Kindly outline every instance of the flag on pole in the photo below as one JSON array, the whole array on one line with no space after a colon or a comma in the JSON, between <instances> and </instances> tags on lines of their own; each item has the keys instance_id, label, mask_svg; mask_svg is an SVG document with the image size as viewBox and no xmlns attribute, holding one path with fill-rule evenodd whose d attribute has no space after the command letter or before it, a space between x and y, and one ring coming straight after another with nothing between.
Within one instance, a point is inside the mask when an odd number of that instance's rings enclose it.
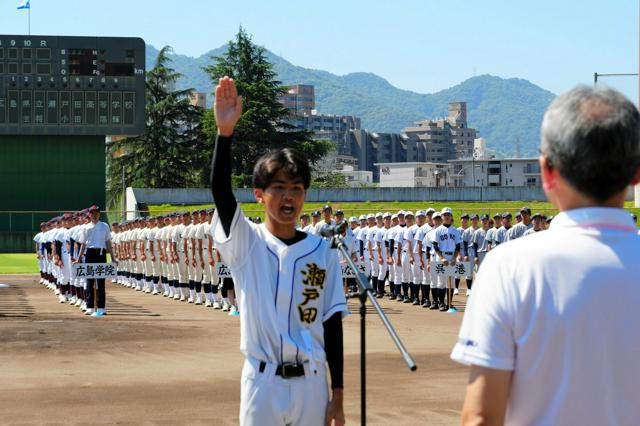
<instances>
[{"instance_id":1,"label":"flag on pole","mask_svg":"<svg viewBox=\"0 0 640 426\"><path fill-rule=\"evenodd\" d=\"M30 9L30 0L20 0L20 4L18 5L17 9Z\"/></svg>"}]
</instances>

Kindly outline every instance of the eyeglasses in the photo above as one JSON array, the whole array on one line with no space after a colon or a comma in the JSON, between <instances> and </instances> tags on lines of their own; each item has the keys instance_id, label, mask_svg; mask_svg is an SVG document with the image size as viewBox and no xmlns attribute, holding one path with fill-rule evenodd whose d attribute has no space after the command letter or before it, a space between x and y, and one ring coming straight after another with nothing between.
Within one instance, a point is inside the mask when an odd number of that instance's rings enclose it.
<instances>
[{"instance_id":1,"label":"eyeglasses","mask_svg":"<svg viewBox=\"0 0 640 426\"><path fill-rule=\"evenodd\" d=\"M270 187L264 190L274 196L283 197L287 195L293 198L304 196L305 190L301 188L290 188L274 187Z\"/></svg>"}]
</instances>

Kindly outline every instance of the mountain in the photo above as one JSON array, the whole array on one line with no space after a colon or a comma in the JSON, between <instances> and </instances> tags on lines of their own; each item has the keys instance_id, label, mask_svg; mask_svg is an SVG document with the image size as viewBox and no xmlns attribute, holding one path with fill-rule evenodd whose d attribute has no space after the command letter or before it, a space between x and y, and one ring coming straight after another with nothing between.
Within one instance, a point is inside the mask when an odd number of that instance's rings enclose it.
<instances>
[{"instance_id":1,"label":"mountain","mask_svg":"<svg viewBox=\"0 0 640 426\"><path fill-rule=\"evenodd\" d=\"M540 137L540 125L544 111L555 95L523 79L504 79L496 76L484 75L471 78L453 87L430 94L422 94L396 88L386 80L372 73L358 72L340 76L325 71L305 68L292 64L283 58L267 51L267 58L274 66L280 80L287 85L302 83L315 85L316 107L319 113L360 116L364 128L379 132L398 132L417 121L428 118L443 117L447 115L447 103L453 101L467 101L468 126L478 129L481 136L487 140L488 147L501 156L514 156L518 150L516 144L520 145L519 149L522 156L537 156ZM211 57L225 54L226 45L208 52L196 58L178 54L169 55L173 62L171 66L183 75L177 83L178 88L193 88L201 92L212 94L212 84L202 69L213 62ZM146 60L148 70L153 66L159 50L147 44ZM207 101L211 103L211 95Z\"/></svg>"}]
</instances>

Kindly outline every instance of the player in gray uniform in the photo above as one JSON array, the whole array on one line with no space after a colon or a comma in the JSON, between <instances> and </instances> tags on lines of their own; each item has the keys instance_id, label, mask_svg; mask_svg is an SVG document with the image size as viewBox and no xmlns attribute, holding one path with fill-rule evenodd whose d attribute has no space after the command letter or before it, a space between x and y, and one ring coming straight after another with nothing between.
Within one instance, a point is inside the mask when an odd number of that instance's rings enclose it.
<instances>
[{"instance_id":1,"label":"player in gray uniform","mask_svg":"<svg viewBox=\"0 0 640 426\"><path fill-rule=\"evenodd\" d=\"M472 242L474 249L476 253L475 264L479 269L489 249L488 241L486 237L491 228L490 227L490 220L488 215L484 214L481 217L482 227L478 229L473 233ZM471 288L470 285L467 294L469 295Z\"/></svg>"},{"instance_id":2,"label":"player in gray uniform","mask_svg":"<svg viewBox=\"0 0 640 426\"><path fill-rule=\"evenodd\" d=\"M385 293L385 283L388 273L388 241L384 239L391 226L391 214L387 212L382 215L382 226L379 226L375 234L374 241L375 250L377 254L378 271L377 282L377 296L380 298L384 297Z\"/></svg>"},{"instance_id":3,"label":"player in gray uniform","mask_svg":"<svg viewBox=\"0 0 640 426\"><path fill-rule=\"evenodd\" d=\"M459 254L462 240L458 229L452 226L452 209L446 207L442 209L441 214L443 221L442 225L435 230L433 241L433 248L437 256L437 260L441 262L445 265L454 265ZM446 285L445 280L438 280L438 294L439 310L443 312L447 312L447 304L445 303ZM448 294L448 302L452 305L452 298L453 294Z\"/></svg>"},{"instance_id":4,"label":"player in gray uniform","mask_svg":"<svg viewBox=\"0 0 640 426\"><path fill-rule=\"evenodd\" d=\"M507 235L507 239L508 241L516 239L524 236L525 232L533 227L530 208L524 206L520 211L521 221L519 222L510 229Z\"/></svg>"},{"instance_id":5,"label":"player in gray uniform","mask_svg":"<svg viewBox=\"0 0 640 426\"><path fill-rule=\"evenodd\" d=\"M504 243L508 241L508 233L511 228L511 222L512 216L510 212L505 212L502 216L502 225L496 232L492 242L492 248L500 244Z\"/></svg>"},{"instance_id":6,"label":"player in gray uniform","mask_svg":"<svg viewBox=\"0 0 640 426\"><path fill-rule=\"evenodd\" d=\"M526 231L523 235L526 236L534 234L541 231L545 230L544 226L543 225L543 218L541 214L539 213L535 213L535 214L531 216L531 221L532 227Z\"/></svg>"},{"instance_id":7,"label":"player in gray uniform","mask_svg":"<svg viewBox=\"0 0 640 426\"><path fill-rule=\"evenodd\" d=\"M463 235L465 231L469 226L469 220L470 216L466 213L461 215L460 220L461 226L457 228L457 229L461 236ZM455 283L454 294L457 295L459 294L459 290L460 278L455 278L454 281ZM464 255L464 244L462 244L460 254L457 260L461 260Z\"/></svg>"},{"instance_id":8,"label":"player in gray uniform","mask_svg":"<svg viewBox=\"0 0 640 426\"><path fill-rule=\"evenodd\" d=\"M464 230L461 236L462 241L463 261L470 263L470 267L465 277L467 288L467 296L469 295L472 287L475 264L475 258L477 257L477 253L473 244L473 237L479 228L478 226L479 218L477 214L470 215L471 226Z\"/></svg>"},{"instance_id":9,"label":"player in gray uniform","mask_svg":"<svg viewBox=\"0 0 640 426\"><path fill-rule=\"evenodd\" d=\"M497 230L501 227L502 221L502 214L498 213L494 213L493 218L493 224L487 232L485 237L487 241L488 245L488 249L489 251L497 245L494 242L496 235Z\"/></svg>"},{"instance_id":10,"label":"player in gray uniform","mask_svg":"<svg viewBox=\"0 0 640 426\"><path fill-rule=\"evenodd\" d=\"M402 251L404 236L404 231L406 227L405 215L405 211L398 211L398 224L396 227L396 231L394 235L395 243L395 252L396 256L394 260L395 267L394 282L396 293L396 300L399 302L404 302L404 298L402 290L403 270L402 258L403 254Z\"/></svg>"}]
</instances>

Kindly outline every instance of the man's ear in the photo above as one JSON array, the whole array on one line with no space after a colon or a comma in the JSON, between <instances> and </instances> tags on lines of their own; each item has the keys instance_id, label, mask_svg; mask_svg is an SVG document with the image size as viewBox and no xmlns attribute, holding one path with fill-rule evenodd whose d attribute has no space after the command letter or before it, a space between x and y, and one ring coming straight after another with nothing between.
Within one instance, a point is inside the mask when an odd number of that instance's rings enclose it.
<instances>
[{"instance_id":1,"label":"man's ear","mask_svg":"<svg viewBox=\"0 0 640 426\"><path fill-rule=\"evenodd\" d=\"M545 156L540 156L539 159L540 170L541 170L542 185L546 192L547 191L552 190L556 185L557 171Z\"/></svg>"},{"instance_id":2,"label":"man's ear","mask_svg":"<svg viewBox=\"0 0 640 426\"><path fill-rule=\"evenodd\" d=\"M254 188L254 196L256 200L259 204L263 204L263 198L264 194L263 190L258 188Z\"/></svg>"}]
</instances>

